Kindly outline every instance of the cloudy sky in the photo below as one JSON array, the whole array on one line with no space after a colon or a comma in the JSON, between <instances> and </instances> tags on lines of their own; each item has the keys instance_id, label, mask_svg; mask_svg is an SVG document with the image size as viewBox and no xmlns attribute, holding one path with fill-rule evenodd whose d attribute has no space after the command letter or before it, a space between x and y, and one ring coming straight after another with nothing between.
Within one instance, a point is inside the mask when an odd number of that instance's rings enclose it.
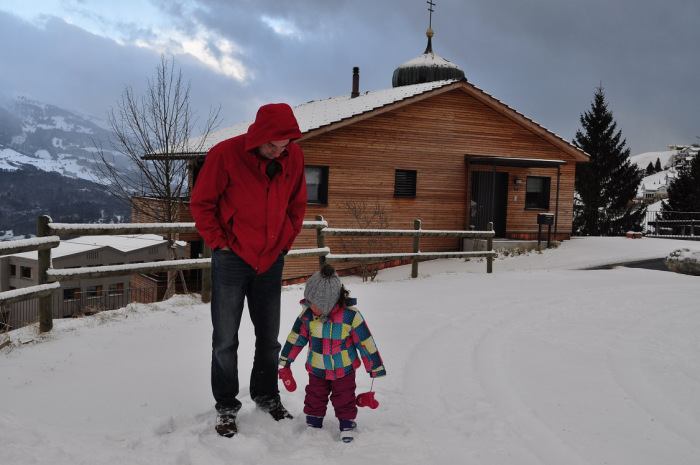
<instances>
[{"instance_id":1,"label":"cloudy sky","mask_svg":"<svg viewBox=\"0 0 700 465\"><path fill-rule=\"evenodd\" d=\"M126 84L140 90L154 76L161 52L173 57L190 84L193 108L205 119L210 107L222 106L223 127L252 118L260 104L285 101L292 105L351 93L352 67L360 67L360 91L389 89L394 68L424 52L429 16L426 0L209 0L0 0L0 91L4 96L29 95L42 101L101 117L116 104ZM700 143L700 3L696 0L586 0L433 0L436 5L432 19L434 52L460 66L469 81L569 141L580 127L579 116L589 109L596 87L602 84L609 106L633 154L663 150L670 144Z\"/></svg>"}]
</instances>

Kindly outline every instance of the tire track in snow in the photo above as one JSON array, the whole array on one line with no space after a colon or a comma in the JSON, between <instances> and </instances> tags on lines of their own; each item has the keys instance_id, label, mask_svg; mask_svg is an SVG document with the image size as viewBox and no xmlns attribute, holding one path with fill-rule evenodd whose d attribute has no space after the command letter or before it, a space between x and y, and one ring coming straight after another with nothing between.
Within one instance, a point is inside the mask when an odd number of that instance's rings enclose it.
<instances>
[{"instance_id":1,"label":"tire track in snow","mask_svg":"<svg viewBox=\"0 0 700 465\"><path fill-rule=\"evenodd\" d=\"M556 434L542 421L519 393L507 372L504 347L515 331L521 324L533 325L533 318L542 318L542 314L509 310L504 312L487 327L478 340L474 353L476 372L479 381L488 397L504 414L507 420L516 425L522 439L531 453L540 459L542 463L554 465L585 465L589 463L569 444Z\"/></svg>"}]
</instances>

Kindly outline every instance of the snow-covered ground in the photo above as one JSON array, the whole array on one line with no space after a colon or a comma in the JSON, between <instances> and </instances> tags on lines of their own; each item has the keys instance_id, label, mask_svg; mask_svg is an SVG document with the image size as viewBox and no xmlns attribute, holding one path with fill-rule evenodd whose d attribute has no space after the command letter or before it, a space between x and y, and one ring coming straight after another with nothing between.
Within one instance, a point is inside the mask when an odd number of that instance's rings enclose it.
<instances>
[{"instance_id":1,"label":"snow-covered ground","mask_svg":"<svg viewBox=\"0 0 700 465\"><path fill-rule=\"evenodd\" d=\"M213 433L214 411L209 387L210 327L208 306L184 295L156 305L138 305L77 320L56 321L53 332L40 337L32 327L10 333L13 343L0 351L0 464L183 464L204 465L231 464L330 463L564 465L594 464L637 465L694 465L700 462L700 284L698 277L634 268L583 271L579 268L662 257L679 248L700 249L700 244L666 239L575 238L555 249L495 261L493 274L486 274L484 262L453 259L420 263L418 279L409 279L410 266L381 271L374 283L363 283L353 277L343 278L372 329L389 375L374 382L379 409L360 409L356 443L339 443L336 420L330 415L323 430L308 430L302 412L306 375L300 359L292 368L300 388L292 393L282 392L283 401L296 418L280 423L255 410L247 392L247 376L252 363L252 327L244 322L240 355L243 407L239 415L240 434L228 440ZM300 310L303 287L297 284L283 291L282 341ZM364 371L358 373L358 393L368 390L371 381Z\"/></svg>"}]
</instances>

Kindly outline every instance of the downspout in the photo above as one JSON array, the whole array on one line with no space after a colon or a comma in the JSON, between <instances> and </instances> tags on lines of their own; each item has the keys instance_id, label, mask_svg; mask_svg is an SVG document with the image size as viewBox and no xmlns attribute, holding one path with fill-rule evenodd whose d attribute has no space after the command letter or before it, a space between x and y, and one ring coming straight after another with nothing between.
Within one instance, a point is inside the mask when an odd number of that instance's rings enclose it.
<instances>
[{"instance_id":1,"label":"downspout","mask_svg":"<svg viewBox=\"0 0 700 465\"><path fill-rule=\"evenodd\" d=\"M495 223L494 219L495 215L495 182L497 171L496 163L494 160L493 165L492 180L491 187L490 212L490 217L489 222Z\"/></svg>"}]
</instances>

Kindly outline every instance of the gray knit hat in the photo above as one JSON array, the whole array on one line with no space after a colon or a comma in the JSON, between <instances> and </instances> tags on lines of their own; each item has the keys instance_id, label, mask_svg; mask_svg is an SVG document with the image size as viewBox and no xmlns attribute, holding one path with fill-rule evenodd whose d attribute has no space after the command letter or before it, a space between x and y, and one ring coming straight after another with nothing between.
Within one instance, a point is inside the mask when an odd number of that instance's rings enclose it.
<instances>
[{"instance_id":1,"label":"gray knit hat","mask_svg":"<svg viewBox=\"0 0 700 465\"><path fill-rule=\"evenodd\" d=\"M304 298L319 307L323 313L325 318L336 305L339 299L342 286L340 279L334 268L330 265L326 265L319 271L315 273L307 280L304 293Z\"/></svg>"}]
</instances>

